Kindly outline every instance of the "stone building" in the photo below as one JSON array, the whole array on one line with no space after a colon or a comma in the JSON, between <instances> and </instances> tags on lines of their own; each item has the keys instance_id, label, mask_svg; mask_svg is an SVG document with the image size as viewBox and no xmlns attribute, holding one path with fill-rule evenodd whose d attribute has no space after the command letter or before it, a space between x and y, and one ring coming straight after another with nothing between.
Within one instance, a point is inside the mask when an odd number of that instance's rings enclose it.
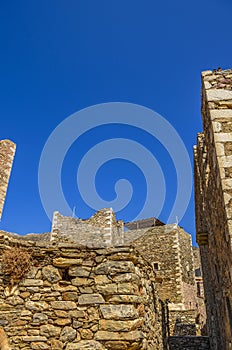
<instances>
[{"instance_id":1,"label":"stone building","mask_svg":"<svg viewBox=\"0 0 232 350\"><path fill-rule=\"evenodd\" d=\"M116 220L115 215L111 209L102 209L86 221L63 216L57 212L54 214L51 232L42 234L30 234L23 236L0 231L0 324L5 328L13 350L48 349L82 350L86 349L115 350L127 350L208 349L208 338L200 336L203 328L204 314L202 303L204 296L198 294L195 273L201 269L197 250L192 248L191 236L175 225L165 225L158 220L153 218L125 224L127 230L124 230L124 223ZM25 275L20 273L21 269L25 269Z\"/></svg>"},{"instance_id":2,"label":"stone building","mask_svg":"<svg viewBox=\"0 0 232 350\"><path fill-rule=\"evenodd\" d=\"M207 325L211 343L211 348L217 350L227 350L232 349L232 253L231 249L232 225L232 70L223 70L219 69L215 71L206 71L202 73L202 115L204 132L198 135L197 145L194 150L195 162L195 193L196 217L197 241L200 247L203 272L207 315Z\"/></svg>"}]
</instances>

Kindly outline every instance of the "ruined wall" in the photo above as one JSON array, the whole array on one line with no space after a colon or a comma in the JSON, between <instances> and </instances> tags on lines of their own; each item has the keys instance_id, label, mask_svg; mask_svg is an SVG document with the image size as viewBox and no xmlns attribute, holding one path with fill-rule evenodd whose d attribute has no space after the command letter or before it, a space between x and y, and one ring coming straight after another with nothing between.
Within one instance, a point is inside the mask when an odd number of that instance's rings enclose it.
<instances>
[{"instance_id":1,"label":"ruined wall","mask_svg":"<svg viewBox=\"0 0 232 350\"><path fill-rule=\"evenodd\" d=\"M114 213L111 208L109 209L102 209L97 212L89 219L84 220L80 219L73 218L61 215L59 212L55 212L53 218L51 237L51 240L55 240L61 238L77 242L80 244L96 247L103 246L115 246L120 245L124 243L123 221L117 221Z\"/></svg>"},{"instance_id":2,"label":"ruined wall","mask_svg":"<svg viewBox=\"0 0 232 350\"><path fill-rule=\"evenodd\" d=\"M12 141L8 140L0 140L0 220L2 215L8 184L9 180L14 158L16 147L16 146Z\"/></svg>"},{"instance_id":3,"label":"ruined wall","mask_svg":"<svg viewBox=\"0 0 232 350\"><path fill-rule=\"evenodd\" d=\"M202 73L202 114L204 130L204 134L199 134L197 146L194 151L195 157L195 191L196 213L197 240L200 247L205 291L207 315L208 329L210 333L212 349L230 349L232 345L231 341L232 337L232 278L232 254L231 250L232 218L232 151L232 70L225 71L207 71Z\"/></svg>"},{"instance_id":4,"label":"ruined wall","mask_svg":"<svg viewBox=\"0 0 232 350\"><path fill-rule=\"evenodd\" d=\"M14 350L48 349L82 350L86 349L111 350L120 349L124 350L139 349L154 350L163 349L160 309L154 282L154 273L149 265L132 246L96 249L81 247L77 244L64 242L48 242L19 240L14 236L0 233L0 259L7 248L13 249L17 246L26 248L33 257L33 265L27 274L12 290L8 288L9 283L1 262L0 267L0 323L4 328L6 332Z\"/></svg>"}]
</instances>

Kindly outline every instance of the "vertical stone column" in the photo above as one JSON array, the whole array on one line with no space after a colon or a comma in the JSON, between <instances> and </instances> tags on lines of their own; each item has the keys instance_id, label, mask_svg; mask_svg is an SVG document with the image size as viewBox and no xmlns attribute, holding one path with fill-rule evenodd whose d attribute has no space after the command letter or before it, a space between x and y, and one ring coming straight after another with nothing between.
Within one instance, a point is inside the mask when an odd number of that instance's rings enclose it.
<instances>
[{"instance_id":1,"label":"vertical stone column","mask_svg":"<svg viewBox=\"0 0 232 350\"><path fill-rule=\"evenodd\" d=\"M58 225L58 221L59 215L60 215L58 211L56 211L53 213L52 226L50 237L50 241L53 241L57 239L59 231Z\"/></svg>"},{"instance_id":2,"label":"vertical stone column","mask_svg":"<svg viewBox=\"0 0 232 350\"><path fill-rule=\"evenodd\" d=\"M14 156L15 154L16 146L12 141L8 140L1 140L0 143L0 220L2 215L2 214L8 186L10 176L13 163Z\"/></svg>"},{"instance_id":3,"label":"vertical stone column","mask_svg":"<svg viewBox=\"0 0 232 350\"><path fill-rule=\"evenodd\" d=\"M105 215L106 215L105 218L104 236L104 239L107 246L111 246L113 243L113 239L112 235L113 231L113 209L111 208L107 209L106 208Z\"/></svg>"}]
</instances>

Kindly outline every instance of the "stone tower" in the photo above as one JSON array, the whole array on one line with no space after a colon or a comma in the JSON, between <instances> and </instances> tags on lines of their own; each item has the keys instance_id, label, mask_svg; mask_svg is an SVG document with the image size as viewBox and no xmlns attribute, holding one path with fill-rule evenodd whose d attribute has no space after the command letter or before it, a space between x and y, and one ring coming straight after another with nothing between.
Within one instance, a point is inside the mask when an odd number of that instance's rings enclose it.
<instances>
[{"instance_id":1,"label":"stone tower","mask_svg":"<svg viewBox=\"0 0 232 350\"><path fill-rule=\"evenodd\" d=\"M8 186L8 184L13 163L14 156L15 154L16 146L12 141L8 140L1 140L0 143L0 220L2 215L2 214Z\"/></svg>"},{"instance_id":2,"label":"stone tower","mask_svg":"<svg viewBox=\"0 0 232 350\"><path fill-rule=\"evenodd\" d=\"M227 350L232 349L232 253L231 247L232 241L232 70L221 71L220 69L216 71L206 71L202 73L202 115L204 132L198 135L197 145L194 150L195 160L195 191L197 241L200 247L203 272L206 303L208 331L211 338L211 348L214 350Z\"/></svg>"}]
</instances>

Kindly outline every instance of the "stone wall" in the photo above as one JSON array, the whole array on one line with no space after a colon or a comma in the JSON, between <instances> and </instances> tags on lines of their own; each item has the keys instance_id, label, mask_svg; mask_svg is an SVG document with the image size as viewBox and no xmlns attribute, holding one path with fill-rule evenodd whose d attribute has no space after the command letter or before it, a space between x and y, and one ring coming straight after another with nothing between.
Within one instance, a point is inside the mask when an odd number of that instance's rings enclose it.
<instances>
[{"instance_id":1,"label":"stone wall","mask_svg":"<svg viewBox=\"0 0 232 350\"><path fill-rule=\"evenodd\" d=\"M216 71L207 71L202 73L202 116L204 129L204 133L199 134L197 145L194 150L195 156L195 191L196 213L197 242L200 246L206 301L208 328L211 339L212 349L230 349L232 345L232 257L231 246L232 224L232 123L232 70L223 71L220 70Z\"/></svg>"},{"instance_id":2,"label":"stone wall","mask_svg":"<svg viewBox=\"0 0 232 350\"><path fill-rule=\"evenodd\" d=\"M209 338L207 337L192 337L186 336L188 337L170 337L169 341L170 349L171 350L210 350Z\"/></svg>"},{"instance_id":3,"label":"stone wall","mask_svg":"<svg viewBox=\"0 0 232 350\"><path fill-rule=\"evenodd\" d=\"M2 215L5 200L6 196L7 189L13 163L14 156L15 154L16 146L12 141L8 140L0 140L0 220Z\"/></svg>"},{"instance_id":4,"label":"stone wall","mask_svg":"<svg viewBox=\"0 0 232 350\"><path fill-rule=\"evenodd\" d=\"M151 267L132 246L126 246L115 248L87 248L74 243L62 242L33 241L20 240L16 237L2 232L0 236L0 258L4 257L4 251L11 249L12 253L16 247L26 249L31 255L33 259L32 266L23 279L13 286L9 287L9 280L4 272L4 265L0 262L0 324L5 328L13 350L48 349L82 350L86 349L113 350L119 349L124 350L140 349L153 350L163 349L160 304L158 300L155 283L155 276ZM20 255L14 258L19 259Z\"/></svg>"},{"instance_id":5,"label":"stone wall","mask_svg":"<svg viewBox=\"0 0 232 350\"><path fill-rule=\"evenodd\" d=\"M61 215L59 212L55 212L53 218L51 237L51 240L55 240L60 238L69 240L77 242L80 244L96 247L97 246L116 246L124 243L124 238L123 221L117 221L114 213L111 208L108 209L102 209L95 213L91 218L86 220L73 218Z\"/></svg>"},{"instance_id":6,"label":"stone wall","mask_svg":"<svg viewBox=\"0 0 232 350\"><path fill-rule=\"evenodd\" d=\"M182 304L183 300L181 275L180 256L180 251L178 241L178 230L174 229L168 232L163 225L159 227L155 227L150 229L139 238L133 242L144 258L151 262L156 273L157 286L160 299L164 301L168 300L171 303Z\"/></svg>"},{"instance_id":7,"label":"stone wall","mask_svg":"<svg viewBox=\"0 0 232 350\"><path fill-rule=\"evenodd\" d=\"M196 334L195 314L194 310L169 310L169 323L170 335L177 336L196 335Z\"/></svg>"}]
</instances>

